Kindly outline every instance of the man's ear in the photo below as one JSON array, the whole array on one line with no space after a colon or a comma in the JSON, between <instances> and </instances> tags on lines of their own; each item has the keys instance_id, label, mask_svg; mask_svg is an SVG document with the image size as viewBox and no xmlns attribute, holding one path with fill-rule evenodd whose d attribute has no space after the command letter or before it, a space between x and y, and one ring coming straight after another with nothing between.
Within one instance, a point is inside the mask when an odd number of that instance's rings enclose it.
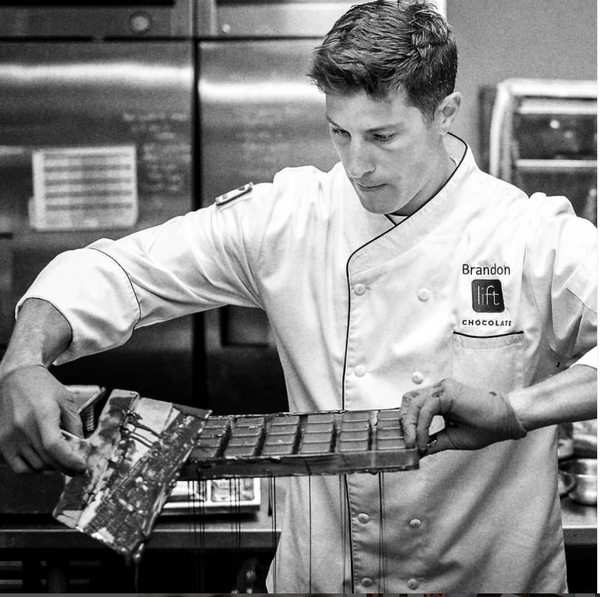
<instances>
[{"instance_id":1,"label":"man's ear","mask_svg":"<svg viewBox=\"0 0 600 597\"><path fill-rule=\"evenodd\" d=\"M459 92L454 92L445 97L438 107L436 113L436 118L443 134L448 132L459 112L463 95Z\"/></svg>"}]
</instances>

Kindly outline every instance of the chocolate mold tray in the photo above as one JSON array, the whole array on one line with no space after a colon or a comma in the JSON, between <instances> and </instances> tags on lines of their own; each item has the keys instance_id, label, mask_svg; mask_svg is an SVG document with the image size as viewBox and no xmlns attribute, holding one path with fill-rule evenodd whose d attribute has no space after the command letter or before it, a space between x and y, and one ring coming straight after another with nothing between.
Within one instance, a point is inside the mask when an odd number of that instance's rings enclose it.
<instances>
[{"instance_id":1,"label":"chocolate mold tray","mask_svg":"<svg viewBox=\"0 0 600 597\"><path fill-rule=\"evenodd\" d=\"M181 479L198 479L279 476L334 475L357 472L371 472L411 470L419 467L418 449L407 449L402 433L399 408L379 410L325 411L306 413L284 413L261 415L209 416L196 444L182 472Z\"/></svg>"}]
</instances>

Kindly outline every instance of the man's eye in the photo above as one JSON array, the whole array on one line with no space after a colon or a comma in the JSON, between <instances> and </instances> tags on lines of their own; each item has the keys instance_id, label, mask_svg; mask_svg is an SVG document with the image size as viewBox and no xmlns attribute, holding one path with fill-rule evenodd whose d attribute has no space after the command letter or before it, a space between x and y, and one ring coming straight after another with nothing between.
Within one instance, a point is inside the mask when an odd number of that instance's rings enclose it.
<instances>
[{"instance_id":1,"label":"man's eye","mask_svg":"<svg viewBox=\"0 0 600 597\"><path fill-rule=\"evenodd\" d=\"M374 134L373 137L376 141L381 142L388 142L392 141L395 137L395 133L391 133L389 134Z\"/></svg>"},{"instance_id":2,"label":"man's eye","mask_svg":"<svg viewBox=\"0 0 600 597\"><path fill-rule=\"evenodd\" d=\"M348 132L342 129L331 127L331 130L332 134L342 136L344 136L348 135Z\"/></svg>"}]
</instances>

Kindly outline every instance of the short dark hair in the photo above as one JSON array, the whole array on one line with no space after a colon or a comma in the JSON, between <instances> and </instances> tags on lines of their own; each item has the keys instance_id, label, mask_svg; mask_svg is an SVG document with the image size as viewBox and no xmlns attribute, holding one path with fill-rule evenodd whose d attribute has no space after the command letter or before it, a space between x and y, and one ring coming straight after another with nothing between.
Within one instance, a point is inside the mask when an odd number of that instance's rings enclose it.
<instances>
[{"instance_id":1,"label":"short dark hair","mask_svg":"<svg viewBox=\"0 0 600 597\"><path fill-rule=\"evenodd\" d=\"M310 76L321 91L327 94L340 95L354 94L362 90L375 100L381 100L402 89L406 92L411 106L419 108L425 118L430 121L441 101L454 90L458 61L456 43L451 29L434 4L425 0L377 0L354 6L337 21L320 46L315 49Z\"/></svg>"}]
</instances>

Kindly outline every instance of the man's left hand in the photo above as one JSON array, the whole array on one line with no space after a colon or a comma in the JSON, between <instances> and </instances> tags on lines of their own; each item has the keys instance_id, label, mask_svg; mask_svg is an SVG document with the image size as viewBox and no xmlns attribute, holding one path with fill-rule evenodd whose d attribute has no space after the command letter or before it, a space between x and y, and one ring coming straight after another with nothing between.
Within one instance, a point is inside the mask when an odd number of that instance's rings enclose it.
<instances>
[{"instance_id":1,"label":"man's left hand","mask_svg":"<svg viewBox=\"0 0 600 597\"><path fill-rule=\"evenodd\" d=\"M410 392L404 395L402 403L401 416L405 440L409 448L418 447L420 454L424 456L451 449L460 450L476 450L500 441L524 438L527 432L517 417L513 409L504 396L492 391L487 391L460 383L449 378L432 386ZM433 436L429 436L429 428L434 415L442 415L447 426L443 430Z\"/></svg>"}]
</instances>

